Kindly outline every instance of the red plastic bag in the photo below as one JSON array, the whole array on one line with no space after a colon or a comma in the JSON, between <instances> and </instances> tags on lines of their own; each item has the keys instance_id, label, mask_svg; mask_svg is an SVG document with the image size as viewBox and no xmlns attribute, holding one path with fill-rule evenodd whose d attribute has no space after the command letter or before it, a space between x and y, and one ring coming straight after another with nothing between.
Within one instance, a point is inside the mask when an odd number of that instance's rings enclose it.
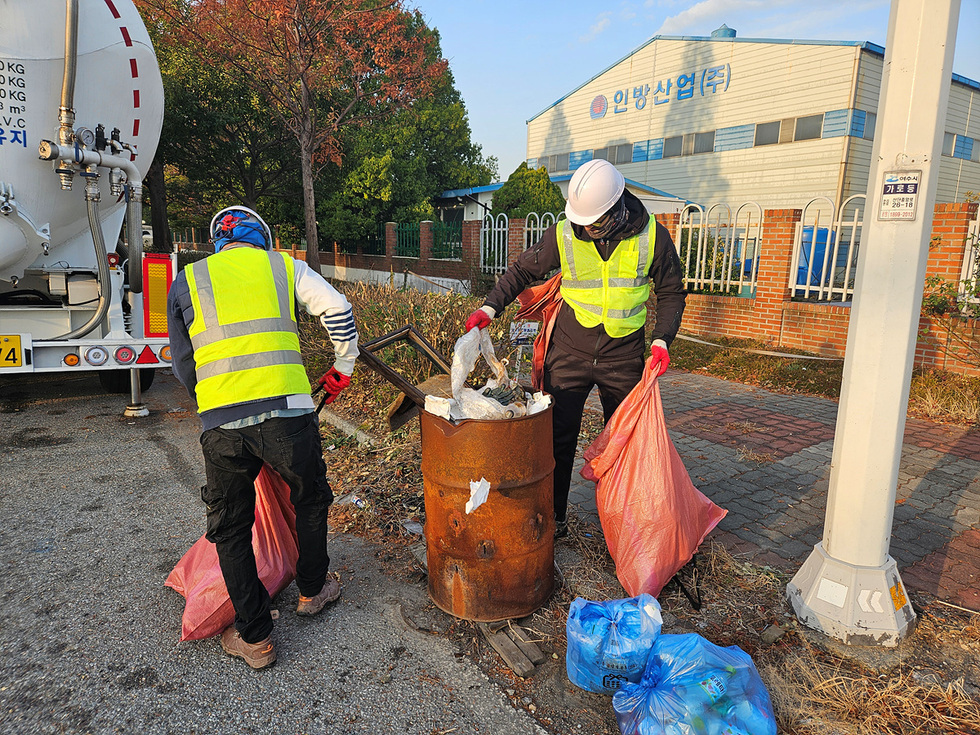
<instances>
[{"instance_id":1,"label":"red plastic bag","mask_svg":"<svg viewBox=\"0 0 980 735\"><path fill-rule=\"evenodd\" d=\"M252 542L259 577L272 597L294 581L299 551L295 528L295 511L289 499L290 489L284 480L268 464L264 464L255 481L256 500ZM220 568L215 545L202 536L185 554L169 575L165 583L186 598L180 641L205 639L219 634L234 622L235 613Z\"/></svg>"},{"instance_id":2,"label":"red plastic bag","mask_svg":"<svg viewBox=\"0 0 980 735\"><path fill-rule=\"evenodd\" d=\"M522 306L513 320L542 321L542 326L533 344L532 363L532 385L535 390L543 390L544 359L550 342L557 314L563 301L560 291L561 281L561 270L544 283L527 288L517 296Z\"/></svg>"},{"instance_id":3,"label":"red plastic bag","mask_svg":"<svg viewBox=\"0 0 980 735\"><path fill-rule=\"evenodd\" d=\"M702 494L693 484L668 434L656 374L649 369L649 360L643 378L618 408L601 434L586 450L582 476L597 483L596 494L598 512L609 551L616 565L617 577L631 597L645 592L656 597L677 571L690 561L702 541L727 513Z\"/></svg>"}]
</instances>

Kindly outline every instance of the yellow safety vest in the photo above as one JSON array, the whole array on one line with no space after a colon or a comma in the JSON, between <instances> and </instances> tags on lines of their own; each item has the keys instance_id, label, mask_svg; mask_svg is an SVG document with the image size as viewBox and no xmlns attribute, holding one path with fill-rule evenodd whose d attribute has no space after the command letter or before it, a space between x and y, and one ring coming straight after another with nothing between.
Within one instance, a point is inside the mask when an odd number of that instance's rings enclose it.
<instances>
[{"instance_id":1,"label":"yellow safety vest","mask_svg":"<svg viewBox=\"0 0 980 735\"><path fill-rule=\"evenodd\" d=\"M223 250L185 268L194 312L189 334L193 346L197 379L196 394L199 412L262 399L310 392L310 384L302 363L294 306L294 263L289 255L248 247Z\"/></svg>"},{"instance_id":2,"label":"yellow safety vest","mask_svg":"<svg viewBox=\"0 0 980 735\"><path fill-rule=\"evenodd\" d=\"M646 302L650 293L649 271L653 260L655 242L650 243L650 224L638 235L619 241L608 261L602 261L594 243L577 239L566 219L556 224L562 271L561 293L563 300L571 306L579 323L588 328L602 324L611 337L624 337L643 327L646 319Z\"/></svg>"}]
</instances>

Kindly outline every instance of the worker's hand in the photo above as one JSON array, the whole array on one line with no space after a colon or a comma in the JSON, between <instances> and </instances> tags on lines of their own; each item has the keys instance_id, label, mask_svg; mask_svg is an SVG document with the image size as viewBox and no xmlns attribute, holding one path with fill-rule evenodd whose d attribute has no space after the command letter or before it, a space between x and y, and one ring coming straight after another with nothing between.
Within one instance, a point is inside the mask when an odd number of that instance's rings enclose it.
<instances>
[{"instance_id":1,"label":"worker's hand","mask_svg":"<svg viewBox=\"0 0 980 735\"><path fill-rule=\"evenodd\" d=\"M344 388L350 384L350 376L340 373L333 367L317 381L318 386L322 387L325 392L324 404L329 404L333 402Z\"/></svg>"},{"instance_id":2,"label":"worker's hand","mask_svg":"<svg viewBox=\"0 0 980 735\"><path fill-rule=\"evenodd\" d=\"M651 349L651 358L648 364L649 369L654 372L658 378L665 373L669 365L670 360L665 340L654 340Z\"/></svg>"},{"instance_id":3,"label":"worker's hand","mask_svg":"<svg viewBox=\"0 0 980 735\"><path fill-rule=\"evenodd\" d=\"M475 327L481 329L487 328L490 324L491 320L495 315L494 310L490 307L483 306L472 313L468 318L465 324L465 331L467 333Z\"/></svg>"}]
</instances>

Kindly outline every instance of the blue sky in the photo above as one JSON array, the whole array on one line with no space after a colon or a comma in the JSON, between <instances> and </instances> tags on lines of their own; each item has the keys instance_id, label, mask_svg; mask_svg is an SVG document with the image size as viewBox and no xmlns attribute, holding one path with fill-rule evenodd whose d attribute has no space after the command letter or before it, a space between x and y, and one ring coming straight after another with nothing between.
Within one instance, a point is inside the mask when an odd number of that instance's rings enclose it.
<instances>
[{"instance_id":1,"label":"blue sky","mask_svg":"<svg viewBox=\"0 0 980 735\"><path fill-rule=\"evenodd\" d=\"M868 41L885 46L890 0L667 0L612 0L602 3L549 0L406 0L406 6L420 9L428 24L440 31L442 47L467 108L474 141L482 145L484 154L498 157L500 177L504 180L525 157L526 121L581 84L630 53L654 35L708 35L723 23L736 30L739 37L849 41ZM962 0L953 71L980 82L980 0Z\"/></svg>"}]
</instances>

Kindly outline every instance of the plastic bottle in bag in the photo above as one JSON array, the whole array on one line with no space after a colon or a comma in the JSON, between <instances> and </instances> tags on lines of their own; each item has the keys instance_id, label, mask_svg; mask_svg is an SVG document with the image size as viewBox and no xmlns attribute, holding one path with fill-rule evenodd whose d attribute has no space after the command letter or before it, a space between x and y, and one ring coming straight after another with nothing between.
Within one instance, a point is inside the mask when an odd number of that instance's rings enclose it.
<instances>
[{"instance_id":1,"label":"plastic bottle in bag","mask_svg":"<svg viewBox=\"0 0 980 735\"><path fill-rule=\"evenodd\" d=\"M771 717L765 712L761 710L750 701L742 699L729 707L724 717L725 722L731 723L731 735L739 735L744 732L750 735L757 733L767 733L775 731L775 725ZM722 728L717 735L729 735L729 731ZM708 735L715 735L713 732Z\"/></svg>"},{"instance_id":2,"label":"plastic bottle in bag","mask_svg":"<svg viewBox=\"0 0 980 735\"><path fill-rule=\"evenodd\" d=\"M688 708L690 725L698 735L716 735L726 723L722 716L731 708L732 703L729 694L730 683L734 674L734 669L712 669L693 680L675 685L675 691Z\"/></svg>"}]
</instances>

